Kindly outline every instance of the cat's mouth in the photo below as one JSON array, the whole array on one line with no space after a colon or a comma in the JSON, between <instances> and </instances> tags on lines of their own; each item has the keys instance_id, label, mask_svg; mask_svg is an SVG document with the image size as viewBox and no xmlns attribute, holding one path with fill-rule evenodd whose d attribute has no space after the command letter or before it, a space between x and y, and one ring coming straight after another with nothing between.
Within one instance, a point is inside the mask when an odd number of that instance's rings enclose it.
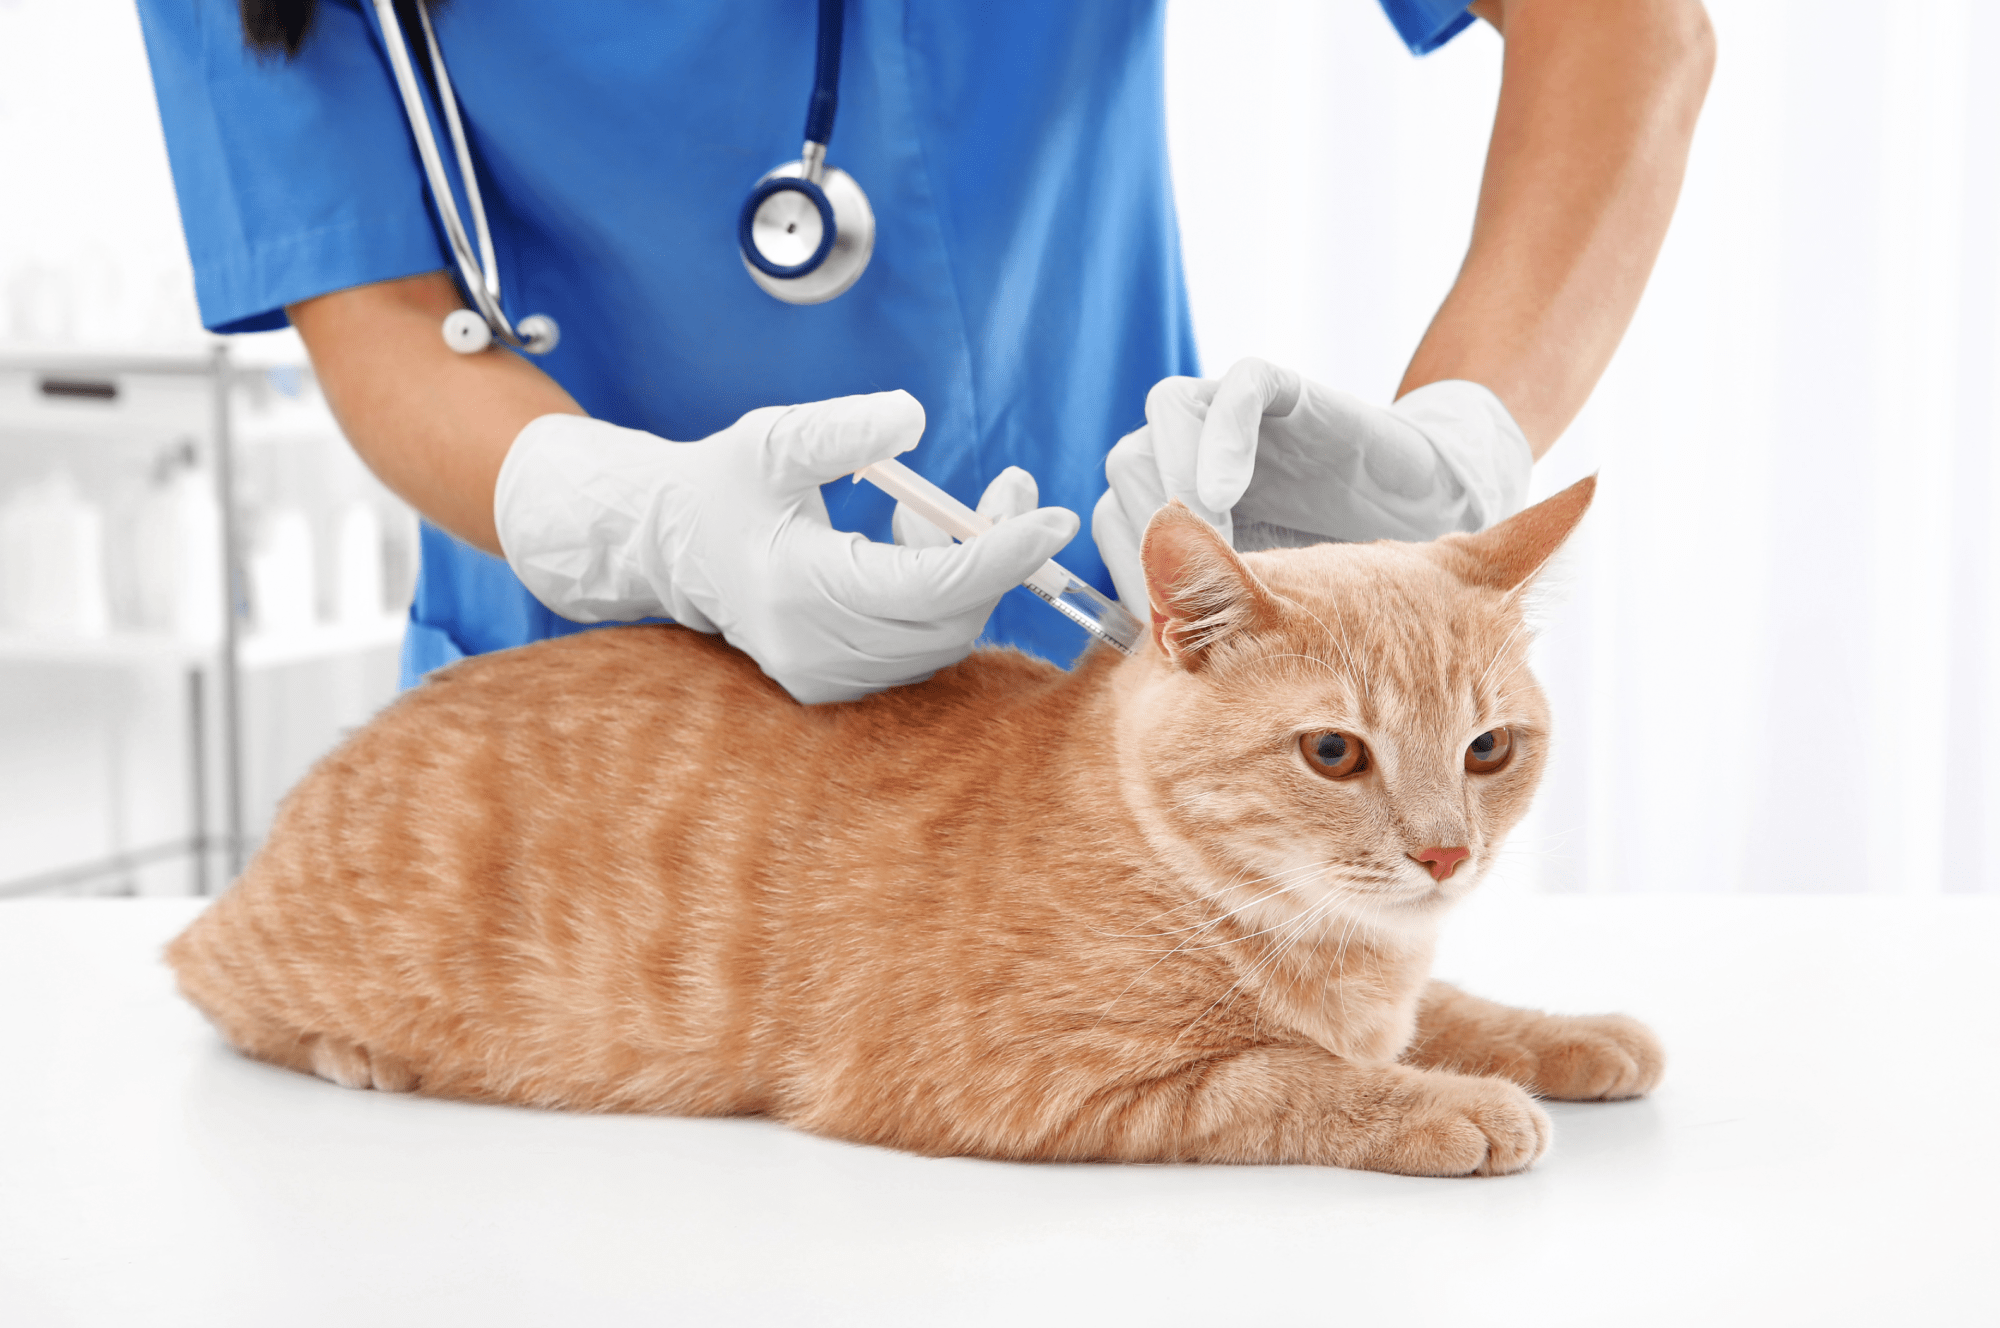
<instances>
[{"instance_id":1,"label":"cat's mouth","mask_svg":"<svg viewBox=\"0 0 2000 1328\"><path fill-rule=\"evenodd\" d=\"M1405 863L1408 870L1395 866L1384 870L1364 870L1342 873L1336 882L1337 887L1351 895L1381 905L1419 908L1456 899L1473 872L1463 868L1446 881L1433 880L1430 874Z\"/></svg>"},{"instance_id":2,"label":"cat's mouth","mask_svg":"<svg viewBox=\"0 0 2000 1328\"><path fill-rule=\"evenodd\" d=\"M1469 853L1454 863L1454 870L1442 876L1437 875L1428 865L1409 856L1394 874L1394 884L1386 893L1397 903L1414 908L1445 904L1457 900L1479 875L1479 865Z\"/></svg>"}]
</instances>

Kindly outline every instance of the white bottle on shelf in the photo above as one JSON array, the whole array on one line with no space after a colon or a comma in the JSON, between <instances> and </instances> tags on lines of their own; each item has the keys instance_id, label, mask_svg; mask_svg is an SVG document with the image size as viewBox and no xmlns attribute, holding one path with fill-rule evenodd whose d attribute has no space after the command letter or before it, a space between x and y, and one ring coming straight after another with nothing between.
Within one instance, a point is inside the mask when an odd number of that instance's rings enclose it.
<instances>
[{"instance_id":1,"label":"white bottle on shelf","mask_svg":"<svg viewBox=\"0 0 2000 1328\"><path fill-rule=\"evenodd\" d=\"M222 526L220 508L209 476L190 470L179 473L170 487L177 554L172 603L172 631L183 641L205 644L221 640L224 622Z\"/></svg>"},{"instance_id":2,"label":"white bottle on shelf","mask_svg":"<svg viewBox=\"0 0 2000 1328\"><path fill-rule=\"evenodd\" d=\"M0 619L13 630L91 638L101 638L109 633L110 613L104 565L104 521L101 509L83 497L69 473L58 470L46 479L19 489L0 509Z\"/></svg>"},{"instance_id":3,"label":"white bottle on shelf","mask_svg":"<svg viewBox=\"0 0 2000 1328\"><path fill-rule=\"evenodd\" d=\"M304 513L296 508L279 508L267 513L261 541L248 562L253 619L258 631L268 635L283 635L309 631L317 622L315 566L310 526Z\"/></svg>"},{"instance_id":4,"label":"white bottle on shelf","mask_svg":"<svg viewBox=\"0 0 2000 1328\"><path fill-rule=\"evenodd\" d=\"M210 647L221 637L223 613L219 507L209 477L189 467L174 467L140 504L132 543L142 628L166 633L191 646Z\"/></svg>"}]
</instances>

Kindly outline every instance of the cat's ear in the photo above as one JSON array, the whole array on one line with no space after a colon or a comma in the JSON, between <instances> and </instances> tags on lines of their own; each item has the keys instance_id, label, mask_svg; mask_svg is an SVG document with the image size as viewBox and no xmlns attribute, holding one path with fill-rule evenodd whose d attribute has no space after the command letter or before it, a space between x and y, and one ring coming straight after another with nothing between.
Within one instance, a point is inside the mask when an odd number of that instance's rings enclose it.
<instances>
[{"instance_id":1,"label":"cat's ear","mask_svg":"<svg viewBox=\"0 0 2000 1328\"><path fill-rule=\"evenodd\" d=\"M1525 588L1542 571L1578 526L1593 499L1596 477L1588 476L1549 498L1484 531L1474 534L1453 534L1435 542L1450 567L1464 582L1508 593Z\"/></svg>"},{"instance_id":2,"label":"cat's ear","mask_svg":"<svg viewBox=\"0 0 2000 1328\"><path fill-rule=\"evenodd\" d=\"M1200 668L1208 652L1225 640L1267 625L1275 615L1271 595L1217 530L1175 498L1152 517L1140 546L1150 605L1152 640L1170 662L1191 671Z\"/></svg>"}]
</instances>

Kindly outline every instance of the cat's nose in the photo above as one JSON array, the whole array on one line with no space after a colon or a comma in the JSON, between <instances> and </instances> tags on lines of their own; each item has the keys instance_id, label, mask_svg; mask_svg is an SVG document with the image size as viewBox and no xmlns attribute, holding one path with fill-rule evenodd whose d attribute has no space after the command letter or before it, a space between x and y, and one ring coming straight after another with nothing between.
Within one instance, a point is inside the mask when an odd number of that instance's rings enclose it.
<instances>
[{"instance_id":1,"label":"cat's nose","mask_svg":"<svg viewBox=\"0 0 2000 1328\"><path fill-rule=\"evenodd\" d=\"M1434 847L1424 848L1408 857L1428 867L1435 880L1440 882L1450 877L1458 864L1471 855L1468 847Z\"/></svg>"}]
</instances>

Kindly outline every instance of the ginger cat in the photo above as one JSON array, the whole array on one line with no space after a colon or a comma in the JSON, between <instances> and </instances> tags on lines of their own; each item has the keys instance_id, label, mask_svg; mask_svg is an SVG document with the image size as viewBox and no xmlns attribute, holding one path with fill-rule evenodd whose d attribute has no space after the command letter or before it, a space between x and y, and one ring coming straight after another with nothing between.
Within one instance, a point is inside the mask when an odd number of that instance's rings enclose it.
<instances>
[{"instance_id":1,"label":"ginger cat","mask_svg":"<svg viewBox=\"0 0 2000 1328\"><path fill-rule=\"evenodd\" d=\"M1023 1159L1320 1163L1424 1175L1502 1174L1528 1167L1550 1146L1551 1122L1532 1098L1595 1099L1642 1095L1661 1075L1659 1044L1632 1019L1563 1017L1506 1008L1426 979L1438 920L1482 875L1528 803L1546 760L1548 707L1527 669L1523 592L1589 505L1588 480L1488 531L1421 544L1326 545L1242 556L1177 504L1153 519L1142 549L1154 604L1152 641L1131 659L1098 647L1070 673L1011 651L982 651L925 682L851 703L803 708L720 639L673 627L610 628L461 662L405 696L305 777L241 881L168 948L183 990L243 1053L352 1086L577 1110L770 1115L820 1134L928 1153Z\"/></svg>"}]
</instances>

